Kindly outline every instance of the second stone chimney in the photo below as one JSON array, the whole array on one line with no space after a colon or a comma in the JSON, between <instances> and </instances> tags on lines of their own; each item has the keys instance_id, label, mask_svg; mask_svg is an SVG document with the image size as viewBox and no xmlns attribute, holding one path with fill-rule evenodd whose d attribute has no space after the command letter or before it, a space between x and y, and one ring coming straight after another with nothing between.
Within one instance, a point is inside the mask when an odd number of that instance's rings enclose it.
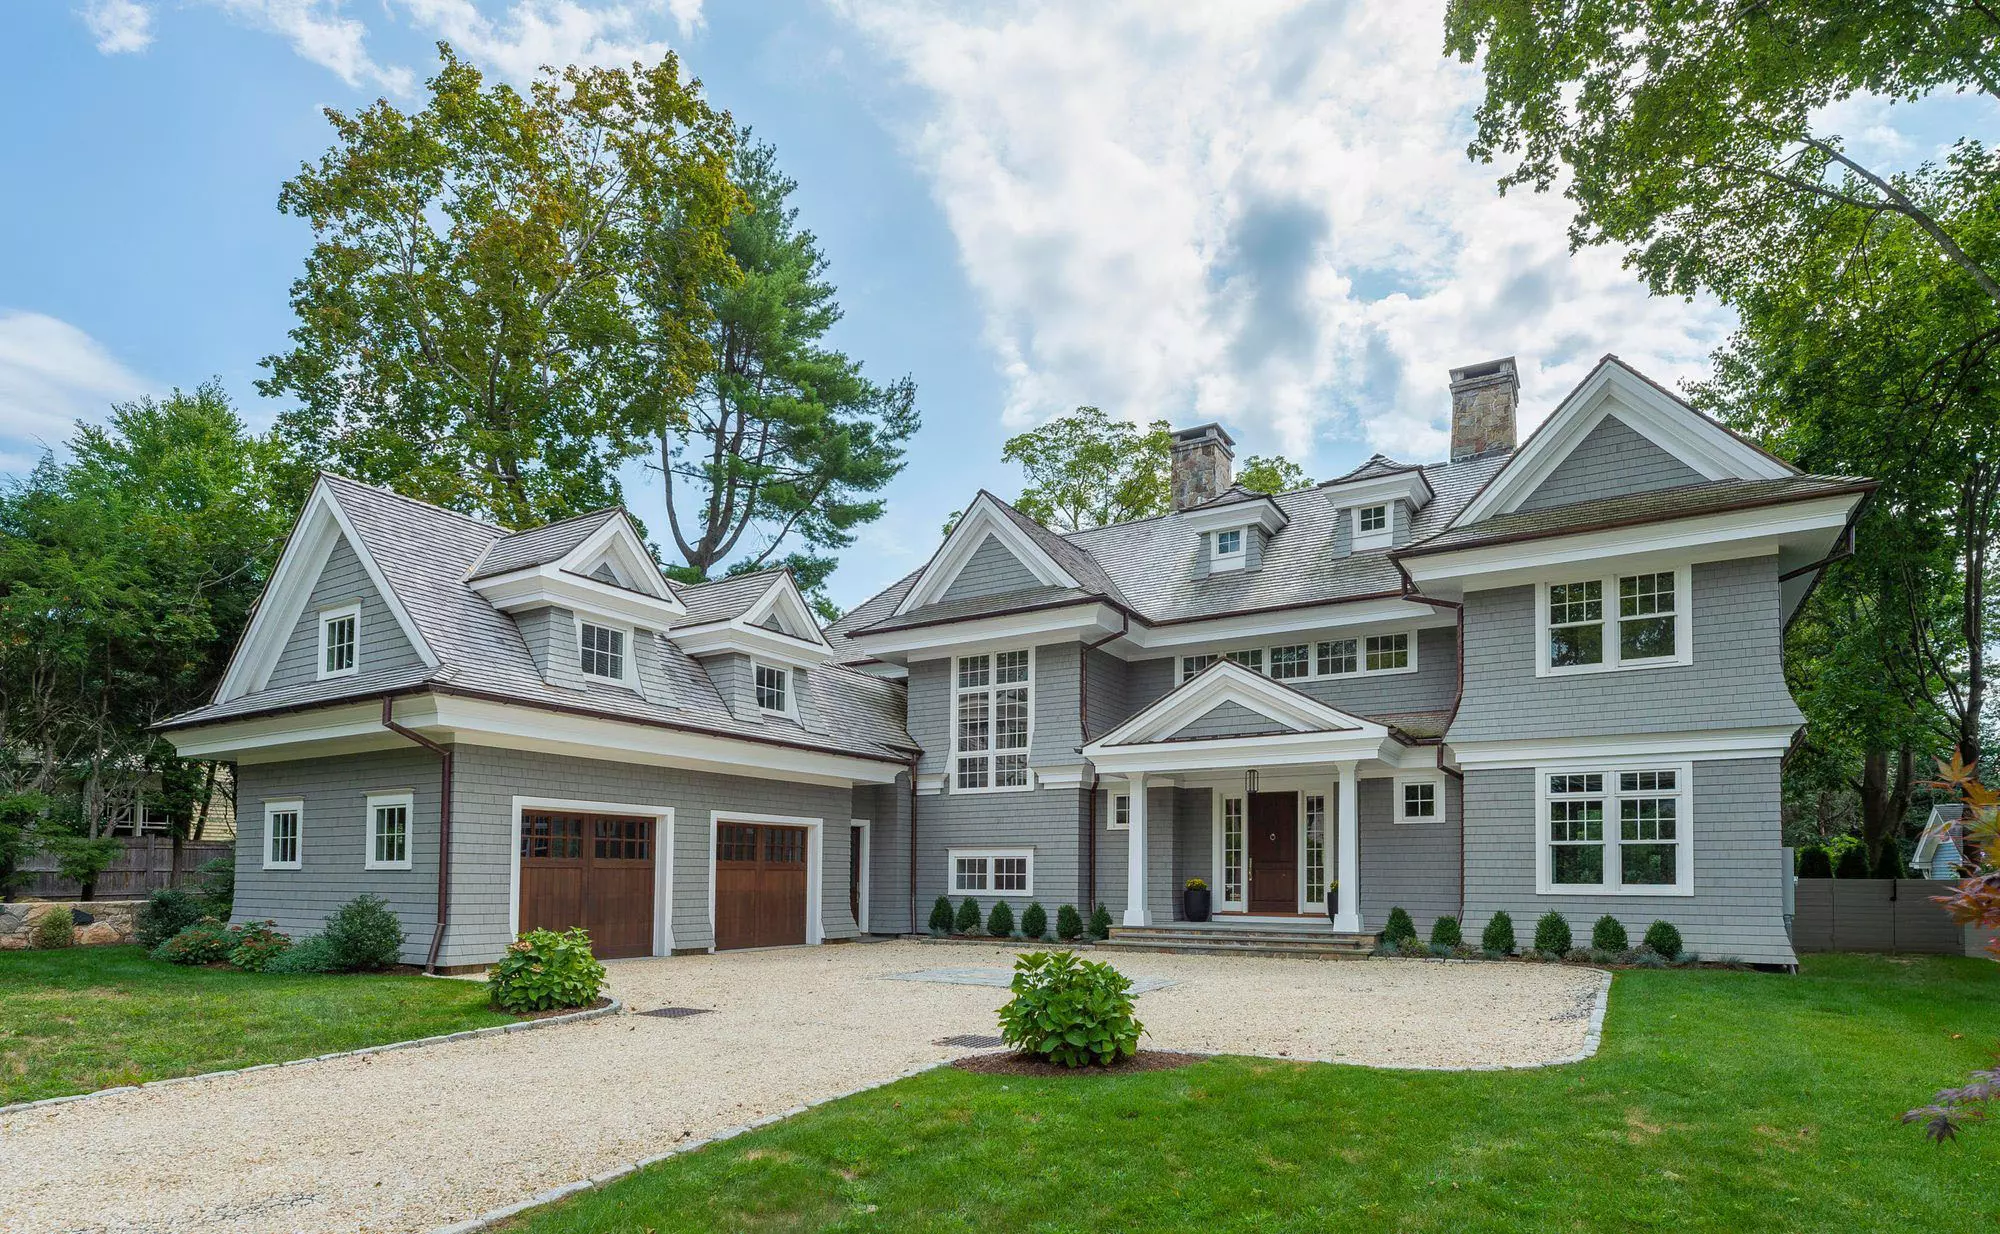
<instances>
[{"instance_id":1,"label":"second stone chimney","mask_svg":"<svg viewBox=\"0 0 2000 1234\"><path fill-rule=\"evenodd\" d=\"M1219 424L1210 423L1174 432L1171 456L1171 505L1176 512L1213 500L1227 490L1233 482L1233 441Z\"/></svg>"},{"instance_id":2,"label":"second stone chimney","mask_svg":"<svg viewBox=\"0 0 2000 1234\"><path fill-rule=\"evenodd\" d=\"M1516 447L1516 416L1519 386L1514 357L1507 357L1449 370L1452 405L1452 429L1451 460L1456 462Z\"/></svg>"}]
</instances>

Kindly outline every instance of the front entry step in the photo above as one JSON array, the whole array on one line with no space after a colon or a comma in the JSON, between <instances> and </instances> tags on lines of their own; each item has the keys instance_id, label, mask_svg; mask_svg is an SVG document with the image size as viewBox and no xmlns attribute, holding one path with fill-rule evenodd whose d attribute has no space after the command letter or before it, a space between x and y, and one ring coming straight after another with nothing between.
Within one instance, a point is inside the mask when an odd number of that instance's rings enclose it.
<instances>
[{"instance_id":1,"label":"front entry step","mask_svg":"<svg viewBox=\"0 0 2000 1234\"><path fill-rule=\"evenodd\" d=\"M1109 938L1099 943L1098 947L1186 954L1219 954L1324 958L1366 958L1376 943L1373 934L1344 933L1325 929L1230 927L1155 926L1151 927L1114 927Z\"/></svg>"}]
</instances>

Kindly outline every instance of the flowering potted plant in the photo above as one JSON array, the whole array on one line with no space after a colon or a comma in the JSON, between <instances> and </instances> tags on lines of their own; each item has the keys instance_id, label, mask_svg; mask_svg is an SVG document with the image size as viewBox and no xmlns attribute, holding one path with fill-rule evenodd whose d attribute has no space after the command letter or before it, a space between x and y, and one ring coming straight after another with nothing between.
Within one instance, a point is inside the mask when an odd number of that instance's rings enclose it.
<instances>
[{"instance_id":1,"label":"flowering potted plant","mask_svg":"<svg viewBox=\"0 0 2000 1234\"><path fill-rule=\"evenodd\" d=\"M1204 922L1209 920L1211 915L1211 893L1207 883L1199 877L1187 879L1184 889L1184 915L1186 920L1193 922Z\"/></svg>"},{"instance_id":2,"label":"flowering potted plant","mask_svg":"<svg viewBox=\"0 0 2000 1234\"><path fill-rule=\"evenodd\" d=\"M1337 919L1338 897L1338 879L1329 880L1326 890L1325 902L1327 915L1331 921Z\"/></svg>"}]
</instances>

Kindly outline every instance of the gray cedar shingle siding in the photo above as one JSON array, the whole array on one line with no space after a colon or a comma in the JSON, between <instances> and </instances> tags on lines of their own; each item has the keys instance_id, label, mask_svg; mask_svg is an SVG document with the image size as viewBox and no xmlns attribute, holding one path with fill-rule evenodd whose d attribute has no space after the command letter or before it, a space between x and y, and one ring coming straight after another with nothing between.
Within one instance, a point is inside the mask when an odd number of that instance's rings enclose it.
<instances>
[{"instance_id":1,"label":"gray cedar shingle siding","mask_svg":"<svg viewBox=\"0 0 2000 1234\"><path fill-rule=\"evenodd\" d=\"M1532 511L1583 501L1702 483L1706 478L1613 415L1607 416L1587 434L1516 509Z\"/></svg>"},{"instance_id":2,"label":"gray cedar shingle siding","mask_svg":"<svg viewBox=\"0 0 2000 1234\"><path fill-rule=\"evenodd\" d=\"M1694 896L1544 895L1535 894L1535 773L1531 768L1466 772L1466 931L1473 937L1499 909L1510 913L1523 946L1531 939L1535 920L1546 911L1562 912L1577 938L1586 938L1596 917L1608 913L1618 918L1635 941L1653 920L1665 919L1678 928L1687 947L1709 959L1733 957L1752 963L1795 964L1783 917L1783 880L1788 876L1780 836L1780 762L1773 758L1694 763L1692 825Z\"/></svg>"},{"instance_id":3,"label":"gray cedar shingle siding","mask_svg":"<svg viewBox=\"0 0 2000 1234\"><path fill-rule=\"evenodd\" d=\"M988 533L941 597L944 602L1023 591L1041 586L1040 582L1005 545Z\"/></svg>"},{"instance_id":4,"label":"gray cedar shingle siding","mask_svg":"<svg viewBox=\"0 0 2000 1234\"><path fill-rule=\"evenodd\" d=\"M1081 902L1084 791L1070 787L1026 792L972 793L921 796L917 804L918 892L920 922L927 921L930 907L939 894L948 894L956 905L969 895L980 901L983 913L999 898L992 891L963 893L952 890L947 855L952 848L1031 849L1034 855L1032 896L1010 895L1006 897L1017 917L1031 899L1043 903L1053 918L1055 905Z\"/></svg>"},{"instance_id":5,"label":"gray cedar shingle siding","mask_svg":"<svg viewBox=\"0 0 2000 1234\"><path fill-rule=\"evenodd\" d=\"M1408 911L1424 939L1437 916L1457 914L1460 904L1459 847L1463 813L1463 794L1456 779L1444 777L1442 817L1428 822L1401 823L1394 820L1394 780L1387 778L1364 778L1357 786L1362 929L1372 931L1382 929L1393 906ZM1337 800L1329 800L1328 878L1338 876Z\"/></svg>"},{"instance_id":6,"label":"gray cedar shingle siding","mask_svg":"<svg viewBox=\"0 0 2000 1234\"><path fill-rule=\"evenodd\" d=\"M883 934L902 934L912 929L909 907L909 780L906 773L893 785L856 786L852 794L851 816L870 821L870 918L864 932ZM921 930L927 924L929 901L922 902L914 928Z\"/></svg>"},{"instance_id":7,"label":"gray cedar shingle siding","mask_svg":"<svg viewBox=\"0 0 2000 1234\"><path fill-rule=\"evenodd\" d=\"M1453 742L1526 738L1633 734L1802 724L1804 719L1790 696L1782 672L1782 628L1776 557L1695 565L1692 572L1693 664L1543 678L1535 676L1535 589L1526 585L1467 594L1465 695L1448 737Z\"/></svg>"},{"instance_id":8,"label":"gray cedar shingle siding","mask_svg":"<svg viewBox=\"0 0 2000 1234\"><path fill-rule=\"evenodd\" d=\"M1191 793L1168 786L1149 786L1147 794L1148 822L1147 865L1148 906L1156 923L1181 918L1180 885L1174 881L1176 866L1188 858L1178 839L1184 826L1198 828L1205 837L1208 827L1206 793ZM1130 832L1108 829L1110 793L1101 789L1098 794L1097 847L1096 867L1098 899L1110 911L1114 925L1121 924L1126 905ZM1183 822L1187 810L1200 810L1199 818Z\"/></svg>"},{"instance_id":9,"label":"gray cedar shingle siding","mask_svg":"<svg viewBox=\"0 0 2000 1234\"><path fill-rule=\"evenodd\" d=\"M319 667L319 616L322 611L360 602L357 636L357 673L371 673L419 667L423 664L386 602L370 580L357 554L342 534L332 551L269 678L266 689L278 689L316 681Z\"/></svg>"},{"instance_id":10,"label":"gray cedar shingle siding","mask_svg":"<svg viewBox=\"0 0 2000 1234\"><path fill-rule=\"evenodd\" d=\"M1225 701L1216 705L1175 732L1171 736L1178 740L1194 740L1206 738L1268 734L1295 731L1234 701Z\"/></svg>"}]
</instances>

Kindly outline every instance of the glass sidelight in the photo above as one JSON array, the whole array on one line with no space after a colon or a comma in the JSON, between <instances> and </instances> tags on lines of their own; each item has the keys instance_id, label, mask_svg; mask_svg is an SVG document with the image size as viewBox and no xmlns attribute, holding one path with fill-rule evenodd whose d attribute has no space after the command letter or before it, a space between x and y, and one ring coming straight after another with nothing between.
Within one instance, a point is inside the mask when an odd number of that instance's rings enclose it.
<instances>
[{"instance_id":1,"label":"glass sidelight","mask_svg":"<svg viewBox=\"0 0 2000 1234\"><path fill-rule=\"evenodd\" d=\"M1226 904L1240 906L1245 902L1245 800L1240 797L1228 797L1223 800L1222 847L1222 901Z\"/></svg>"}]
</instances>

